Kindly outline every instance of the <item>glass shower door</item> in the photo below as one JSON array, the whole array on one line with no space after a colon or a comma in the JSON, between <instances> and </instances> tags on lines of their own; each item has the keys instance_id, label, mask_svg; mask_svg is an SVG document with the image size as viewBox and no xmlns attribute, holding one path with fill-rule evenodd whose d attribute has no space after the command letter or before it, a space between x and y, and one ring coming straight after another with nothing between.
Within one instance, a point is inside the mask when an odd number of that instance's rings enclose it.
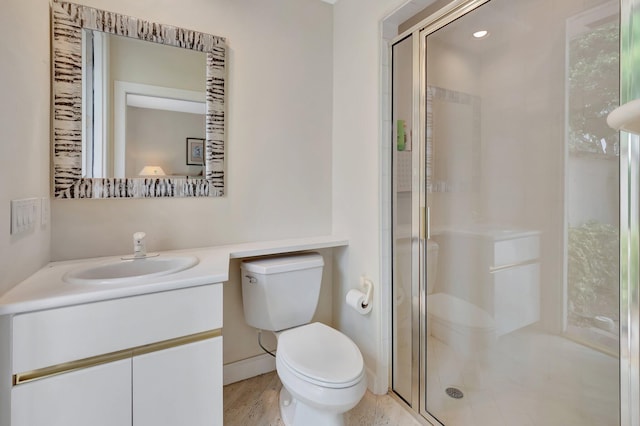
<instances>
[{"instance_id":1,"label":"glass shower door","mask_svg":"<svg viewBox=\"0 0 640 426\"><path fill-rule=\"evenodd\" d=\"M555 426L616 425L620 422L618 334L619 224L619 135L606 126L606 116L619 102L619 2L568 0L552 3L539 0L466 1L467 9L463 7L426 26L421 33L423 110L425 154L422 172L429 209L429 240L421 247L427 279L423 286L422 347L426 349L420 383L422 413L446 425L538 425Z\"/></svg>"}]
</instances>

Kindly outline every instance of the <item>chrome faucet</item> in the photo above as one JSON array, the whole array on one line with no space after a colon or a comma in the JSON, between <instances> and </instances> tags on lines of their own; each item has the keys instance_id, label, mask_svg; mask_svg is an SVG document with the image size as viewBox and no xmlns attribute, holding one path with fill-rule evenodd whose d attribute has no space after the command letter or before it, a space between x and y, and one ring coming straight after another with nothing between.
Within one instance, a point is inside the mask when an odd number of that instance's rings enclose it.
<instances>
[{"instance_id":1,"label":"chrome faucet","mask_svg":"<svg viewBox=\"0 0 640 426\"><path fill-rule=\"evenodd\" d=\"M145 240L146 234L143 232L137 232L133 234L134 252L134 258L146 258L146 245Z\"/></svg>"}]
</instances>

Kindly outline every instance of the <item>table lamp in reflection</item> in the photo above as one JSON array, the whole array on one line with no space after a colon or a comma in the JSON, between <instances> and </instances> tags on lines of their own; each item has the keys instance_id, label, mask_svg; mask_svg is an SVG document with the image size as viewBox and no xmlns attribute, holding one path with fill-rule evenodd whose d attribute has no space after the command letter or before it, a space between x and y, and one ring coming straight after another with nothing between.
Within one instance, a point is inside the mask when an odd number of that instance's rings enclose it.
<instances>
[{"instance_id":1,"label":"table lamp in reflection","mask_svg":"<svg viewBox=\"0 0 640 426\"><path fill-rule=\"evenodd\" d=\"M139 173L140 176L165 176L165 172L163 170L160 166L145 166Z\"/></svg>"}]
</instances>

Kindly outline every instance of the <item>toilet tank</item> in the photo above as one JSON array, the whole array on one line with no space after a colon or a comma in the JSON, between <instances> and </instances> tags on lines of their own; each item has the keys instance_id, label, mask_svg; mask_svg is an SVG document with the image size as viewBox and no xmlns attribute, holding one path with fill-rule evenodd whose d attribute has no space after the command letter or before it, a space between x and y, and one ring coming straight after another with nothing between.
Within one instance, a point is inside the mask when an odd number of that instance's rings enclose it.
<instances>
[{"instance_id":1,"label":"toilet tank","mask_svg":"<svg viewBox=\"0 0 640 426\"><path fill-rule=\"evenodd\" d=\"M245 320L250 326L263 330L277 331L309 323L314 315L318 303L324 263L321 255L317 253L303 253L305 254L271 257L245 261L241 263L243 305Z\"/></svg>"}]
</instances>

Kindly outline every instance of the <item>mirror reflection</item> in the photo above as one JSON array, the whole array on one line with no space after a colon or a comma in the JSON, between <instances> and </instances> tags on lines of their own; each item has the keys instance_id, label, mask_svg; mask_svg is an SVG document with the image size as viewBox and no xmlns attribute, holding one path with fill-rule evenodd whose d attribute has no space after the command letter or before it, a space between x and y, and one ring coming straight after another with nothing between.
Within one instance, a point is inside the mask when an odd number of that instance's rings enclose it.
<instances>
[{"instance_id":1,"label":"mirror reflection","mask_svg":"<svg viewBox=\"0 0 640 426\"><path fill-rule=\"evenodd\" d=\"M203 163L188 159L188 139L205 140L205 109L206 53L149 42L88 29L83 29L82 34L83 61L82 66L83 107L82 176L86 178L119 178L148 176L148 167L155 167L156 175L175 177L201 177L203 173Z\"/></svg>"}]
</instances>

